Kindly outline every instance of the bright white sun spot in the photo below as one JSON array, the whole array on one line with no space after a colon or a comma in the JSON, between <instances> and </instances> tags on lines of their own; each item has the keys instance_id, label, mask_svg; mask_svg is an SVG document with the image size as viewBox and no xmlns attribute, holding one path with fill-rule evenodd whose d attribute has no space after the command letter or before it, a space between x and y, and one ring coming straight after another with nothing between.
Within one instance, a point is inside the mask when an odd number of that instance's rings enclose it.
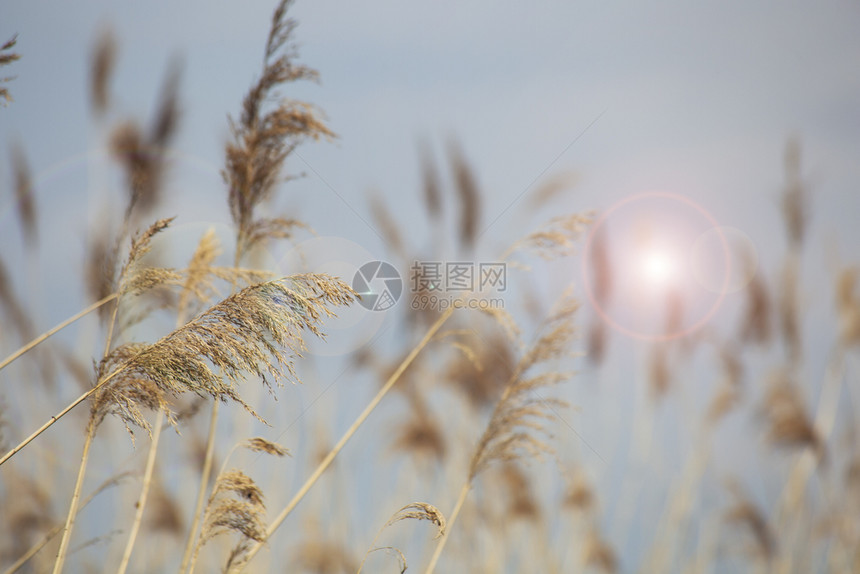
<instances>
[{"instance_id":1,"label":"bright white sun spot","mask_svg":"<svg viewBox=\"0 0 860 574\"><path fill-rule=\"evenodd\" d=\"M642 261L642 270L644 278L650 283L658 285L664 285L670 282L676 274L676 263L671 255L666 252L658 250L652 250L644 254Z\"/></svg>"}]
</instances>

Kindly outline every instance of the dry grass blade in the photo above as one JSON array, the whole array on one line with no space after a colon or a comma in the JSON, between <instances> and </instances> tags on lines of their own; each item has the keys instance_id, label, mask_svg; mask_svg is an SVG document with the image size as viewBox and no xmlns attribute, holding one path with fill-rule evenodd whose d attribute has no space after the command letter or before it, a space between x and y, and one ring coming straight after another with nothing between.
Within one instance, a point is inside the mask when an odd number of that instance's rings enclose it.
<instances>
[{"instance_id":1,"label":"dry grass blade","mask_svg":"<svg viewBox=\"0 0 860 574\"><path fill-rule=\"evenodd\" d=\"M109 83L114 69L117 48L115 36L109 29L104 29L100 35L93 50L90 68L90 99L92 108L97 115L104 114L110 106Z\"/></svg>"}]
</instances>

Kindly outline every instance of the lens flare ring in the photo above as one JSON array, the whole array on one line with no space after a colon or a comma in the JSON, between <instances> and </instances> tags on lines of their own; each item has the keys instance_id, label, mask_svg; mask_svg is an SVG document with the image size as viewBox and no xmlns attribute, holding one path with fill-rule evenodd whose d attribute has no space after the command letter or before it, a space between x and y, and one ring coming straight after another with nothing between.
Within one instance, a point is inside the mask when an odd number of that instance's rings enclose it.
<instances>
[{"instance_id":1,"label":"lens flare ring","mask_svg":"<svg viewBox=\"0 0 860 574\"><path fill-rule=\"evenodd\" d=\"M679 194L668 192L646 192L627 197L609 207L592 225L587 236L581 264L584 290L589 301L602 320L616 330L630 337L642 340L658 342L671 340L695 333L712 319L723 302L728 291L731 274L731 255L728 242L718 221L703 207L690 199ZM612 214L636 201L659 199L676 201L693 210L705 219L718 236L722 252L723 282L714 301L705 313L691 325L663 334L653 334L639 331L621 324L607 313L593 291L590 271L592 246L597 232ZM656 283L669 283L677 271L677 260L668 252L658 249L647 251L643 263L644 273Z\"/></svg>"}]
</instances>

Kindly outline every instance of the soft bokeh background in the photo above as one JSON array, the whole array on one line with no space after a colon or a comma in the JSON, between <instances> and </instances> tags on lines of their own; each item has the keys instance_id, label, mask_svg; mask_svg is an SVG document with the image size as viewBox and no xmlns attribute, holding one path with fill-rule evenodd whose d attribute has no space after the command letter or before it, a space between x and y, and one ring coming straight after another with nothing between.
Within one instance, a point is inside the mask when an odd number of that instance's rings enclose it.
<instances>
[{"instance_id":1,"label":"soft bokeh background","mask_svg":"<svg viewBox=\"0 0 860 574\"><path fill-rule=\"evenodd\" d=\"M779 203L784 180L783 151L790 137L801 143L803 177L812 191L809 239L803 252L802 307L808 353L802 369L813 402L835 336L832 285L840 264L856 262L860 208L860 6L850 2L824 4L771 2L720 5L544 2L503 5L494 2L342 3L299 1L293 8L301 61L321 71L321 83L297 85L284 95L310 101L324 110L339 139L302 146L289 168L307 175L286 187L280 209L309 223L320 236L345 239L321 249L334 260L346 248L378 259L392 259L368 207L368 193L382 197L411 244L427 250L432 231L422 213L420 149L428 148L446 174L448 145L456 140L474 169L483 193L481 255L490 259L542 220L561 212L607 211L623 199L649 192L675 193L696 203L732 237L746 240L758 263L755 271L772 282L786 247ZM225 230L230 224L220 172L228 122L261 65L261 53L273 6L271 2L31 2L7 0L0 6L0 42L17 33L21 60L3 71L17 77L7 85L16 101L0 112L0 236L6 266L19 272L14 283L41 327L49 326L84 305L76 269L112 181L104 145L110 124L92 119L88 96L89 59L98 33L109 26L119 42L112 117L151 118L170 62L181 62L181 126L161 215L178 215L191 240L211 223ZM588 465L606 507L604 526L618 547L624 571L634 567L646 551L651 538L636 534L659 514L689 442L682 400L652 435L662 448L633 432L643 416L649 343L614 331L606 364L599 371L585 366L566 394L581 408L567 417L569 436L561 436L562 452ZM762 460L760 439L744 440L755 421L732 419L724 445L713 451L715 474L742 476L765 506L778 490L759 470L782 461ZM40 218L40 260L25 261L15 220L8 149L19 142L33 170ZM314 392L303 390L295 411L283 399L273 420L274 434L285 435L326 388L349 396L337 367ZM704 404L713 376L695 361L679 371L693 404ZM545 180L561 175L571 182L549 207L532 209L530 198ZM743 302L742 290L727 294L711 324L731 333ZM552 268L553 279L535 278L535 290L572 281L583 294L580 262ZM347 423L355 416L331 399L332 416ZM609 219L609 229L621 234L630 221ZM660 201L645 196L640 209L662 209ZM582 322L596 315L586 299ZM51 270L64 267L67 280L58 281ZM697 214L679 209L679 223ZM36 422L12 413L27 429ZM612 244L620 259L627 243ZM387 337L398 331L389 317ZM344 467L361 464L346 457Z\"/></svg>"}]
</instances>

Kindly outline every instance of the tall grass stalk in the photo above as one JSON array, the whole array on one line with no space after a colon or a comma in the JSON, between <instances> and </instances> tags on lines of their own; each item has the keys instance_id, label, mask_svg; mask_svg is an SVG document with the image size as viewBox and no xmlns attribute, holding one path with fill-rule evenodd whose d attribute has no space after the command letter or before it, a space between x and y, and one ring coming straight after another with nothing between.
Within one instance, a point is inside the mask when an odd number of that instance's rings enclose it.
<instances>
[{"instance_id":1,"label":"tall grass stalk","mask_svg":"<svg viewBox=\"0 0 860 574\"><path fill-rule=\"evenodd\" d=\"M46 331L17 350L0 362L0 370L1 370L26 353L63 329L69 326L85 316L117 298L118 294L114 293L105 297Z\"/></svg>"}]
</instances>

